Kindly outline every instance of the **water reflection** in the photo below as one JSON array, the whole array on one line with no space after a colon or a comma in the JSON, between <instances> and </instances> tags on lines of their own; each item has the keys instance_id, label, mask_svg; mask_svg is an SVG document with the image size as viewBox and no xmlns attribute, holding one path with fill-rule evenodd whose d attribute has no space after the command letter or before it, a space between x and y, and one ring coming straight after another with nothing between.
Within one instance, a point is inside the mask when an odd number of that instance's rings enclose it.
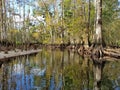
<instances>
[{"instance_id":1,"label":"water reflection","mask_svg":"<svg viewBox=\"0 0 120 90\"><path fill-rule=\"evenodd\" d=\"M94 80L93 89L94 90L101 90L101 83L102 77L103 69L105 65L105 61L103 59L99 58L92 58L93 64Z\"/></svg>"},{"instance_id":2,"label":"water reflection","mask_svg":"<svg viewBox=\"0 0 120 90\"><path fill-rule=\"evenodd\" d=\"M62 51L58 50L54 51L42 49L44 50L36 55L30 56L28 56L18 57L14 59L10 60L10 62L5 62L1 63L0 74L0 90L101 90L119 90L120 82L120 71L119 73L120 68L119 66L120 62L105 62L101 60L93 58L91 59L85 56L80 56L76 53L69 51Z\"/></svg>"}]
</instances>

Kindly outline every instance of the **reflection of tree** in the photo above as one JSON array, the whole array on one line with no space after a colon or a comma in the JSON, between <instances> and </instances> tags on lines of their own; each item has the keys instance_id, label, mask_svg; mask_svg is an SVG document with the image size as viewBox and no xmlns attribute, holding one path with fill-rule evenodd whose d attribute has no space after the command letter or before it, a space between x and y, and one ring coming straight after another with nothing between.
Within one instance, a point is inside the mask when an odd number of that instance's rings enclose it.
<instances>
[{"instance_id":1,"label":"reflection of tree","mask_svg":"<svg viewBox=\"0 0 120 90\"><path fill-rule=\"evenodd\" d=\"M64 51L60 52L62 53L61 56L61 68L63 72L64 66Z\"/></svg>"},{"instance_id":2,"label":"reflection of tree","mask_svg":"<svg viewBox=\"0 0 120 90\"><path fill-rule=\"evenodd\" d=\"M101 89L102 88L104 90L113 90L113 88L117 87L115 86L120 86L120 84L116 85L115 81L119 78L120 72L119 73L120 67L119 68L120 63L118 62L107 62L105 65L103 72L102 83Z\"/></svg>"},{"instance_id":3,"label":"reflection of tree","mask_svg":"<svg viewBox=\"0 0 120 90\"><path fill-rule=\"evenodd\" d=\"M113 90L113 89L112 85L113 86L112 82L106 74L104 73L102 76L102 78L101 85L102 83L101 88L103 90Z\"/></svg>"},{"instance_id":4,"label":"reflection of tree","mask_svg":"<svg viewBox=\"0 0 120 90\"><path fill-rule=\"evenodd\" d=\"M0 61L0 68L3 62Z\"/></svg>"},{"instance_id":5,"label":"reflection of tree","mask_svg":"<svg viewBox=\"0 0 120 90\"><path fill-rule=\"evenodd\" d=\"M64 77L64 72L63 74L64 68L64 60L65 56L64 58L65 51L63 49L61 57L61 79L63 83ZM64 90L63 87L61 88ZM61 84L61 86L62 86L62 85Z\"/></svg>"},{"instance_id":6,"label":"reflection of tree","mask_svg":"<svg viewBox=\"0 0 120 90\"><path fill-rule=\"evenodd\" d=\"M2 90L8 90L8 80L7 82L8 78L8 67L7 63L3 63L2 66Z\"/></svg>"},{"instance_id":7,"label":"reflection of tree","mask_svg":"<svg viewBox=\"0 0 120 90\"><path fill-rule=\"evenodd\" d=\"M64 79L65 87L64 85L65 90L81 90L91 88L89 85L89 77L92 76L90 72L91 72L91 67L87 64L89 64L88 61L89 60L87 58L83 60L81 64L73 62L73 64L66 67L65 66L64 75L65 81ZM73 58L74 60L77 58ZM89 72L88 70L89 67ZM92 79L91 77L90 79Z\"/></svg>"},{"instance_id":8,"label":"reflection of tree","mask_svg":"<svg viewBox=\"0 0 120 90\"><path fill-rule=\"evenodd\" d=\"M71 64L70 61L70 50L68 50L68 64L70 65Z\"/></svg>"},{"instance_id":9,"label":"reflection of tree","mask_svg":"<svg viewBox=\"0 0 120 90\"><path fill-rule=\"evenodd\" d=\"M119 73L120 67L120 62L107 62L106 66L105 64L104 73L108 76L110 76L108 77L112 80L115 80L118 76L119 78L120 72Z\"/></svg>"},{"instance_id":10,"label":"reflection of tree","mask_svg":"<svg viewBox=\"0 0 120 90\"><path fill-rule=\"evenodd\" d=\"M14 90L17 88L24 88L25 90L36 89L36 88L44 90L47 90L54 88L54 90L93 90L93 84L97 83L96 82L96 78L94 82L93 75L93 70L95 75L95 78L97 74L102 75L102 79L100 80L101 86L101 90L112 90L114 89L113 86L119 86L120 84L119 74L120 75L119 69L120 71L119 62L109 62L105 63L102 61L98 61L95 59L94 58L93 62L88 58L85 56L82 57L78 55L75 53L67 51L63 50L65 51L44 51L40 52L37 56L30 56L18 57L13 60L9 63L5 63L1 66L0 73L0 90L6 90L6 89L10 90ZM46 70L44 75L40 76L34 75L32 72L31 74L31 70L37 68L37 70L43 70L44 67L46 67ZM21 69L17 70L19 71L18 73L16 69L16 73L14 70L16 64L16 68L17 67L21 65ZM102 70L103 70L103 74L102 74ZM116 81L118 82L116 85ZM103 68L103 66L104 67L104 71ZM4 73L3 71L4 69Z\"/></svg>"},{"instance_id":11,"label":"reflection of tree","mask_svg":"<svg viewBox=\"0 0 120 90\"><path fill-rule=\"evenodd\" d=\"M93 66L94 78L94 82L93 89L96 90L101 90L101 86L102 74L105 63L104 61L99 59L100 58L93 58Z\"/></svg>"},{"instance_id":12,"label":"reflection of tree","mask_svg":"<svg viewBox=\"0 0 120 90\"><path fill-rule=\"evenodd\" d=\"M86 58L86 70L87 82L87 89L89 89L89 83L90 79L89 81L89 73L90 75L89 71L90 69L89 66L90 66L89 63L90 65L89 60L90 59Z\"/></svg>"}]
</instances>

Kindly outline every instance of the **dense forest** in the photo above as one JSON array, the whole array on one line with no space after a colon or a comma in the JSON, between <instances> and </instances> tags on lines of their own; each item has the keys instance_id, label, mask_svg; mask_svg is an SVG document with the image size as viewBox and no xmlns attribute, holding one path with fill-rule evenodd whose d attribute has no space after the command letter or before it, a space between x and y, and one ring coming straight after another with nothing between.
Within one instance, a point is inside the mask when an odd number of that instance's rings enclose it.
<instances>
[{"instance_id":1,"label":"dense forest","mask_svg":"<svg viewBox=\"0 0 120 90\"><path fill-rule=\"evenodd\" d=\"M119 1L117 0L66 0L1 0L0 3L0 37L1 45L14 44L14 46L27 43L52 44L84 44L85 47L89 47L95 42L96 34L94 33L98 33L97 28L97 23L98 14L96 13L101 13L100 17L102 18L98 22L102 25L100 26L101 30L100 34L99 34L102 40L102 45L111 46L115 46L119 47L120 45L120 37L119 33L120 33L119 29L120 23L120 17L119 19L120 12ZM98 8L99 5L101 10L99 12L99 6ZM100 1L101 5L101 7L99 4Z\"/></svg>"},{"instance_id":2,"label":"dense forest","mask_svg":"<svg viewBox=\"0 0 120 90\"><path fill-rule=\"evenodd\" d=\"M50 78L43 82L47 85L45 90L48 90L49 83L57 83L49 79L51 79L56 74L58 74L57 79L58 80L59 75L61 80L60 84L64 89L64 84L65 86L66 90L79 87L79 88L84 87L84 90L86 90L93 85L94 89L92 90L101 90L100 88L102 80L102 76L103 68L106 68L105 72L111 75L112 68L116 69L118 62L115 64L111 63L107 68L104 65L109 63L106 62L109 61L119 61L120 57L120 0L0 0L0 68L0 87L7 88L4 84L9 85L8 83L4 83L5 81L8 82L7 79L9 74L14 77L19 76L18 81L20 81L21 72L29 76L23 75L22 81L24 79L25 83L22 84L30 83L30 78L26 79L27 76L33 77L31 81L31 84L35 82L32 81L35 77L32 76L37 76L35 72L38 71L39 73L40 80L36 78L37 81L43 80L40 78L46 78L42 77ZM112 86L113 81L118 82L113 79L109 80L107 75L104 80L110 88L116 88ZM7 64L12 58L14 58L13 62L12 62L8 68ZM15 62L15 58L23 62L18 62L18 71L17 68L17 64L15 64L17 60ZM14 64L16 68L15 74L11 68L15 69L14 68ZM36 55L30 59L29 54ZM91 84L90 80L94 80L94 83ZM45 75L46 71L51 74ZM115 75L117 73L119 74L119 72L115 70ZM11 83L11 86L18 86ZM120 79L120 74L116 80ZM49 90L59 90L61 89L55 89ZM40 68L40 65L45 67ZM52 88L56 85L51 85ZM35 54L39 52L38 56ZM22 57L18 57L23 55L23 61ZM49 62L50 66L46 64ZM47 80L52 82L46 82ZM58 67L60 69L57 71ZM86 81L86 86L84 85ZM108 70L109 67L111 70ZM11 76L10 79L12 81ZM1 82L3 83L1 86ZM89 63L92 62L92 64ZM78 66L75 65L78 64ZM68 65L68 67L65 66ZM10 72L7 71L10 70ZM73 79L76 78L76 80Z\"/></svg>"}]
</instances>

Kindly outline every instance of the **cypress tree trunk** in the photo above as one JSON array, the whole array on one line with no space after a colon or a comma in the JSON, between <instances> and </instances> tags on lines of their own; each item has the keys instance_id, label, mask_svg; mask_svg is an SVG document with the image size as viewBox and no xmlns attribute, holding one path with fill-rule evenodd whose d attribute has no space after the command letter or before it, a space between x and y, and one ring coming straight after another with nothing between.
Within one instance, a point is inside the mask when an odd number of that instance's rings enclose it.
<instances>
[{"instance_id":1,"label":"cypress tree trunk","mask_svg":"<svg viewBox=\"0 0 120 90\"><path fill-rule=\"evenodd\" d=\"M0 7L1 15L1 42L5 41L4 42L7 40L7 33L6 28L7 30L6 26L7 28L6 23L6 0L2 0L0 1L0 5L1 9Z\"/></svg>"},{"instance_id":2,"label":"cypress tree trunk","mask_svg":"<svg viewBox=\"0 0 120 90\"><path fill-rule=\"evenodd\" d=\"M98 58L102 56L103 56L102 49L103 45L102 44L102 0L95 0L95 10L96 14L95 23L95 31L94 44L92 55L94 55L98 57Z\"/></svg>"},{"instance_id":3,"label":"cypress tree trunk","mask_svg":"<svg viewBox=\"0 0 120 90\"><path fill-rule=\"evenodd\" d=\"M93 48L92 57L94 65L94 85L93 90L101 90L101 86L102 72L103 68L104 64L103 66L103 61L100 60L100 59L103 55L102 47L103 49L102 40L102 0L94 0L95 2L95 11L96 15L95 18L96 16L95 23L95 31L94 44L95 44Z\"/></svg>"},{"instance_id":4,"label":"cypress tree trunk","mask_svg":"<svg viewBox=\"0 0 120 90\"><path fill-rule=\"evenodd\" d=\"M0 0L0 33L1 31L0 36L1 36L0 39L1 41L2 37L2 18L3 20L2 15L2 0Z\"/></svg>"},{"instance_id":5,"label":"cypress tree trunk","mask_svg":"<svg viewBox=\"0 0 120 90\"><path fill-rule=\"evenodd\" d=\"M102 45L102 0L96 0L96 7L95 5L96 9L96 20L95 25L96 23L95 32L95 44L100 45Z\"/></svg>"},{"instance_id":6,"label":"cypress tree trunk","mask_svg":"<svg viewBox=\"0 0 120 90\"><path fill-rule=\"evenodd\" d=\"M91 11L90 13L91 7L91 0L89 0L88 7L88 15L87 28L88 31L87 32L88 37L87 35L88 39L87 37L89 47L90 45L90 21Z\"/></svg>"}]
</instances>

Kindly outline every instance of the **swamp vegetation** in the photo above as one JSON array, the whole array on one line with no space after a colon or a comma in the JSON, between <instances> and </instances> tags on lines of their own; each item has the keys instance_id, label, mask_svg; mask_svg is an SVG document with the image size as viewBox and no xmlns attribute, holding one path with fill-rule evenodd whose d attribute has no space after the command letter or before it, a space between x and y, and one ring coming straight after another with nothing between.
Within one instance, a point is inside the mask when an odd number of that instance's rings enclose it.
<instances>
[{"instance_id":1,"label":"swamp vegetation","mask_svg":"<svg viewBox=\"0 0 120 90\"><path fill-rule=\"evenodd\" d=\"M0 0L0 58L1 58L4 52L4 59L9 54L13 52L18 54L22 53L23 56L15 57L9 59L3 60L0 59L0 88L2 90L64 90L116 90L120 89L119 80L120 75L119 70L120 46L120 1L118 0ZM40 52L35 56L26 55L26 52L30 53L30 50L35 50ZM26 51L24 56L24 51ZM112 69L116 69L115 71Z\"/></svg>"}]
</instances>

